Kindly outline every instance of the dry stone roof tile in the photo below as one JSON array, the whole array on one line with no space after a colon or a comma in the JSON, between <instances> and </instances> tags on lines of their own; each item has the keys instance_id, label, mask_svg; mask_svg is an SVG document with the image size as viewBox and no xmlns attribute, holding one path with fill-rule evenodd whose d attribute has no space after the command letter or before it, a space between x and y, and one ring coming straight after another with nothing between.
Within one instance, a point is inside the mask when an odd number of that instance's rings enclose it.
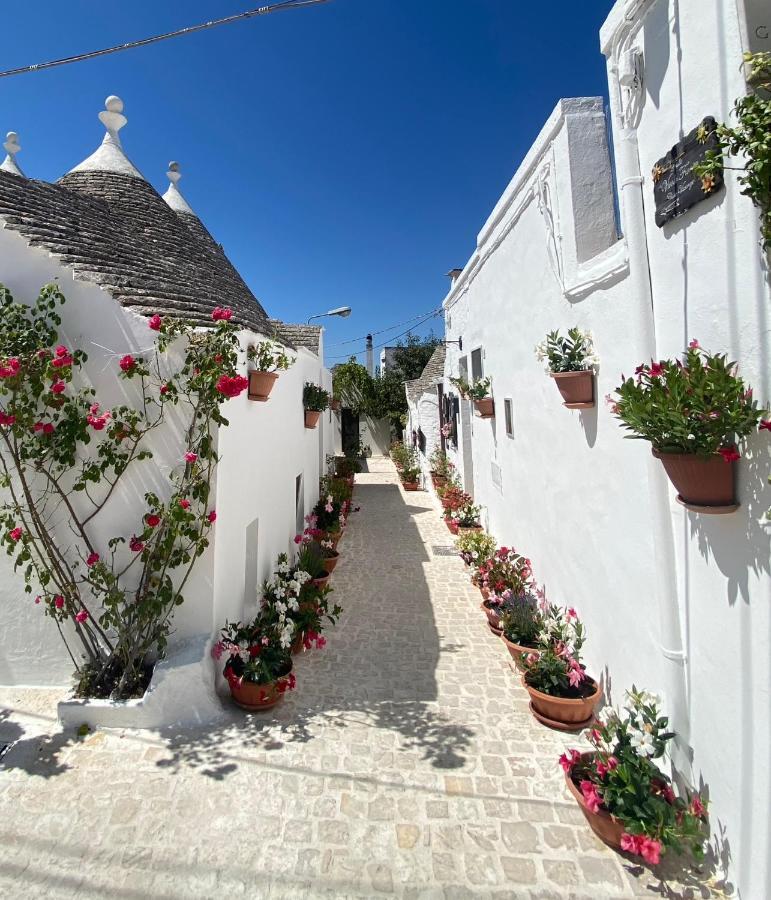
<instances>
[{"instance_id":1,"label":"dry stone roof tile","mask_svg":"<svg viewBox=\"0 0 771 900\"><path fill-rule=\"evenodd\" d=\"M409 399L414 401L422 394L435 389L438 382L442 380L444 373L444 367L446 355L446 346L443 342L437 346L422 372L419 378L404 382Z\"/></svg>"}]
</instances>

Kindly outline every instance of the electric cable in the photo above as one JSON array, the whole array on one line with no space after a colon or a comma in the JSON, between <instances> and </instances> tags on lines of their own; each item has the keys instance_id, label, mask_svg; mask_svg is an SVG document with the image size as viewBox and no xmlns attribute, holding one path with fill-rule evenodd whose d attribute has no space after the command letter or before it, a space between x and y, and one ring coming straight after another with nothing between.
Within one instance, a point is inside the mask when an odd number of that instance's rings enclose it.
<instances>
[{"instance_id":1,"label":"electric cable","mask_svg":"<svg viewBox=\"0 0 771 900\"><path fill-rule=\"evenodd\" d=\"M332 343L327 346L331 347L342 346L364 340L369 336L374 336L388 332L407 324L415 322L419 319L436 314L441 311L441 307L422 313L402 322L393 325L387 328L381 329L359 337L342 341Z\"/></svg>"}]
</instances>

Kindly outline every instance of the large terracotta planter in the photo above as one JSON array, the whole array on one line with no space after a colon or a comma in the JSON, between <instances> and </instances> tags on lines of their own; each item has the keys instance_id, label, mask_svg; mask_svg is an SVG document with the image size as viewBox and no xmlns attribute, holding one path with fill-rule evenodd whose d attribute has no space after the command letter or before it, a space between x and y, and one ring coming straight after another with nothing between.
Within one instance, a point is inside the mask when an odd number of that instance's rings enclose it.
<instances>
[{"instance_id":1,"label":"large terracotta planter","mask_svg":"<svg viewBox=\"0 0 771 900\"><path fill-rule=\"evenodd\" d=\"M500 636L517 668L521 671L524 671L524 666L522 662L522 658L523 654L532 654L539 656L541 652L534 648L518 644L509 640L501 630Z\"/></svg>"},{"instance_id":2,"label":"large terracotta planter","mask_svg":"<svg viewBox=\"0 0 771 900\"><path fill-rule=\"evenodd\" d=\"M324 558L322 561L324 568L329 576L334 570L339 560L339 555L335 550L335 555L332 557Z\"/></svg>"},{"instance_id":3,"label":"large terracotta planter","mask_svg":"<svg viewBox=\"0 0 771 900\"><path fill-rule=\"evenodd\" d=\"M718 455L703 457L691 454L662 453L652 448L653 457L660 459L670 480L678 492L677 501L691 510L709 514L723 514L733 512L740 506L735 499L735 462L726 462Z\"/></svg>"},{"instance_id":4,"label":"large terracotta planter","mask_svg":"<svg viewBox=\"0 0 771 900\"><path fill-rule=\"evenodd\" d=\"M543 693L533 688L528 684L525 676L524 684L530 696L530 708L535 718L543 724L558 730L569 731L579 731L588 726L594 721L594 710L600 698L600 688L592 678L586 678L586 695L579 698L562 698Z\"/></svg>"},{"instance_id":5,"label":"large terracotta planter","mask_svg":"<svg viewBox=\"0 0 771 900\"><path fill-rule=\"evenodd\" d=\"M315 429L319 420L321 414L320 411L312 410L305 410L304 415L305 427L309 429Z\"/></svg>"},{"instance_id":6,"label":"large terracotta planter","mask_svg":"<svg viewBox=\"0 0 771 900\"><path fill-rule=\"evenodd\" d=\"M287 684L291 671L291 667L289 672L272 682L265 684L256 684L245 681L239 683L236 679L228 680L233 700L240 707L249 711L261 711L276 705L282 698L287 688Z\"/></svg>"},{"instance_id":7,"label":"large terracotta planter","mask_svg":"<svg viewBox=\"0 0 771 900\"><path fill-rule=\"evenodd\" d=\"M580 371L556 373L550 373L556 384L563 398L564 406L568 408L587 408L595 406L594 393L594 372L590 369Z\"/></svg>"},{"instance_id":8,"label":"large terracotta planter","mask_svg":"<svg viewBox=\"0 0 771 900\"><path fill-rule=\"evenodd\" d=\"M588 807L580 790L573 781L570 773L566 771L565 776L567 788L581 809L589 825L595 834L605 843L617 850L621 850L621 837L625 830L623 824L608 812L602 809L597 812L592 812ZM590 752L581 754L582 762L590 761L595 755Z\"/></svg>"},{"instance_id":9,"label":"large terracotta planter","mask_svg":"<svg viewBox=\"0 0 771 900\"><path fill-rule=\"evenodd\" d=\"M448 480L446 476L436 474L432 472L431 474L432 482L435 488L444 486Z\"/></svg>"},{"instance_id":10,"label":"large terracotta planter","mask_svg":"<svg viewBox=\"0 0 771 900\"><path fill-rule=\"evenodd\" d=\"M480 605L480 609L485 613L490 630L497 635L501 634L500 614L497 608L491 606L488 600L484 600Z\"/></svg>"},{"instance_id":11,"label":"large terracotta planter","mask_svg":"<svg viewBox=\"0 0 771 900\"><path fill-rule=\"evenodd\" d=\"M265 371L251 370L248 373L249 386L248 387L248 399L256 401L263 402L267 401L278 377L278 373Z\"/></svg>"},{"instance_id":12,"label":"large terracotta planter","mask_svg":"<svg viewBox=\"0 0 771 900\"><path fill-rule=\"evenodd\" d=\"M481 418L491 418L495 416L494 405L494 399L489 397L474 401L474 405Z\"/></svg>"},{"instance_id":13,"label":"large terracotta planter","mask_svg":"<svg viewBox=\"0 0 771 900\"><path fill-rule=\"evenodd\" d=\"M402 486L405 491L417 491L419 488L419 484L416 480L415 482L402 482Z\"/></svg>"}]
</instances>

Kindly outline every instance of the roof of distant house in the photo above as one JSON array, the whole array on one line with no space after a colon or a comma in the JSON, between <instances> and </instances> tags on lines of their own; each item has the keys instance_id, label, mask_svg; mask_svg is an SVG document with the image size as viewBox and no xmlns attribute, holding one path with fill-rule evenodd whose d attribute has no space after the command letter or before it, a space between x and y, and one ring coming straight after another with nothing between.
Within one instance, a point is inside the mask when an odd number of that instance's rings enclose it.
<instances>
[{"instance_id":1,"label":"roof of distant house","mask_svg":"<svg viewBox=\"0 0 771 900\"><path fill-rule=\"evenodd\" d=\"M424 393L434 390L443 377L446 354L446 345L442 343L437 345L432 355L423 370L419 378L404 382L409 398L414 400Z\"/></svg>"},{"instance_id":2,"label":"roof of distant house","mask_svg":"<svg viewBox=\"0 0 771 900\"><path fill-rule=\"evenodd\" d=\"M108 131L98 150L54 184L23 177L14 160L18 145L15 139L0 170L0 222L8 229L20 233L31 247L40 247L74 270L76 278L98 284L126 308L145 315L159 314L189 319L198 324L210 324L212 310L217 306L232 308L234 322L261 333L270 333L266 312L217 243L190 208L175 185L179 178L179 165L170 163L170 187L163 199L125 156L117 131L127 122L122 114L123 104L117 97L109 97L100 118Z\"/></svg>"},{"instance_id":3,"label":"roof of distant house","mask_svg":"<svg viewBox=\"0 0 771 900\"><path fill-rule=\"evenodd\" d=\"M320 352L321 327L304 324L295 324L285 323L277 319L269 319L271 332L276 334L280 341L294 347L303 347L310 350L316 354Z\"/></svg>"}]
</instances>

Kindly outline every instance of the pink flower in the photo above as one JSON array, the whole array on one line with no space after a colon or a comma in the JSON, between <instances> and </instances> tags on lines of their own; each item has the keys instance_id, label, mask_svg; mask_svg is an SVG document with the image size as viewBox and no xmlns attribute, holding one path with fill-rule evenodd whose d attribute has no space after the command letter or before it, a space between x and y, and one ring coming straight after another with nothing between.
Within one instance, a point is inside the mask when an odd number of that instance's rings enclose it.
<instances>
[{"instance_id":1,"label":"pink flower","mask_svg":"<svg viewBox=\"0 0 771 900\"><path fill-rule=\"evenodd\" d=\"M538 654L532 653L528 653L525 658L526 663L529 665L533 665L538 662L539 658Z\"/></svg>"},{"instance_id":2,"label":"pink flower","mask_svg":"<svg viewBox=\"0 0 771 900\"><path fill-rule=\"evenodd\" d=\"M145 516L145 520L148 526L152 528L156 527L160 522L161 520L159 516L154 514L148 514Z\"/></svg>"},{"instance_id":3,"label":"pink flower","mask_svg":"<svg viewBox=\"0 0 771 900\"><path fill-rule=\"evenodd\" d=\"M761 420L759 424L759 430L767 430L771 431L771 420Z\"/></svg>"},{"instance_id":4,"label":"pink flower","mask_svg":"<svg viewBox=\"0 0 771 900\"><path fill-rule=\"evenodd\" d=\"M213 524L216 520L217 518L217 514L215 510L211 510L208 514L207 518L209 523Z\"/></svg>"},{"instance_id":5,"label":"pink flower","mask_svg":"<svg viewBox=\"0 0 771 900\"><path fill-rule=\"evenodd\" d=\"M99 431L103 430L105 426L111 417L110 411L106 411L100 415L100 406L98 402L91 405L87 419L88 424L92 426L94 430Z\"/></svg>"},{"instance_id":6,"label":"pink flower","mask_svg":"<svg viewBox=\"0 0 771 900\"><path fill-rule=\"evenodd\" d=\"M20 361L16 358L9 358L4 365L0 366L0 378L8 378L16 376L20 369Z\"/></svg>"},{"instance_id":7,"label":"pink flower","mask_svg":"<svg viewBox=\"0 0 771 900\"><path fill-rule=\"evenodd\" d=\"M688 346L692 349L696 349L700 348L700 345L698 340L694 338L689 342Z\"/></svg>"},{"instance_id":8,"label":"pink flower","mask_svg":"<svg viewBox=\"0 0 771 900\"><path fill-rule=\"evenodd\" d=\"M691 798L690 810L692 814L702 819L706 814L706 809L699 795L697 794Z\"/></svg>"},{"instance_id":9,"label":"pink flower","mask_svg":"<svg viewBox=\"0 0 771 900\"><path fill-rule=\"evenodd\" d=\"M331 503L327 503L324 508L327 513L332 513L334 508L332 504Z\"/></svg>"},{"instance_id":10,"label":"pink flower","mask_svg":"<svg viewBox=\"0 0 771 900\"><path fill-rule=\"evenodd\" d=\"M141 552L144 547L144 542L136 536L134 535L131 539L129 543L130 550L134 552Z\"/></svg>"},{"instance_id":11,"label":"pink flower","mask_svg":"<svg viewBox=\"0 0 771 900\"><path fill-rule=\"evenodd\" d=\"M56 427L51 423L36 422L33 427L33 431L36 433L41 433L45 435L49 435L53 433Z\"/></svg>"},{"instance_id":12,"label":"pink flower","mask_svg":"<svg viewBox=\"0 0 771 900\"><path fill-rule=\"evenodd\" d=\"M232 377L225 375L221 375L216 384L216 390L220 393L229 398L233 398L239 396L248 386L248 380L243 376L239 375Z\"/></svg>"},{"instance_id":13,"label":"pink flower","mask_svg":"<svg viewBox=\"0 0 771 900\"><path fill-rule=\"evenodd\" d=\"M186 499L182 498L184 499L179 499L178 503L179 507L185 510L187 510L190 506L190 501Z\"/></svg>"},{"instance_id":14,"label":"pink flower","mask_svg":"<svg viewBox=\"0 0 771 900\"><path fill-rule=\"evenodd\" d=\"M23 529L19 526L17 526L9 532L9 536L13 542L18 542L23 535Z\"/></svg>"},{"instance_id":15,"label":"pink flower","mask_svg":"<svg viewBox=\"0 0 771 900\"><path fill-rule=\"evenodd\" d=\"M326 646L327 640L322 636L318 636L315 640L315 644L317 649L322 649Z\"/></svg>"},{"instance_id":16,"label":"pink flower","mask_svg":"<svg viewBox=\"0 0 771 900\"><path fill-rule=\"evenodd\" d=\"M94 551L87 557L86 562L87 567L91 567L98 563L100 559L100 555Z\"/></svg>"},{"instance_id":17,"label":"pink flower","mask_svg":"<svg viewBox=\"0 0 771 900\"><path fill-rule=\"evenodd\" d=\"M212 313L212 319L215 321L229 321L233 314L231 309L227 308L223 308L216 306Z\"/></svg>"},{"instance_id":18,"label":"pink flower","mask_svg":"<svg viewBox=\"0 0 771 900\"><path fill-rule=\"evenodd\" d=\"M56 351L56 357L51 362L51 367L58 369L71 366L73 362L73 358L64 347L59 347ZM59 352L63 350L63 354Z\"/></svg>"},{"instance_id":19,"label":"pink flower","mask_svg":"<svg viewBox=\"0 0 771 900\"><path fill-rule=\"evenodd\" d=\"M640 840L639 836L630 834L626 832L623 832L621 838L621 849L629 853L639 855Z\"/></svg>"},{"instance_id":20,"label":"pink flower","mask_svg":"<svg viewBox=\"0 0 771 900\"><path fill-rule=\"evenodd\" d=\"M619 764L618 759L614 756L610 756L607 761L607 766L609 771L613 771L617 768Z\"/></svg>"},{"instance_id":21,"label":"pink flower","mask_svg":"<svg viewBox=\"0 0 771 900\"><path fill-rule=\"evenodd\" d=\"M565 773L569 773L576 764L580 761L581 755L580 751L572 749L562 754L559 759L559 763Z\"/></svg>"},{"instance_id":22,"label":"pink flower","mask_svg":"<svg viewBox=\"0 0 771 900\"><path fill-rule=\"evenodd\" d=\"M123 356L119 362L119 366L123 372L128 373L132 372L136 366L136 360L132 355L128 354Z\"/></svg>"},{"instance_id":23,"label":"pink flower","mask_svg":"<svg viewBox=\"0 0 771 900\"><path fill-rule=\"evenodd\" d=\"M577 618L577 613L574 608L570 607L571 608L568 608L566 612L566 616L568 620L575 619Z\"/></svg>"},{"instance_id":24,"label":"pink flower","mask_svg":"<svg viewBox=\"0 0 771 900\"><path fill-rule=\"evenodd\" d=\"M225 647L222 641L218 641L212 645L211 651L211 655L215 660L219 660L223 654Z\"/></svg>"},{"instance_id":25,"label":"pink flower","mask_svg":"<svg viewBox=\"0 0 771 900\"><path fill-rule=\"evenodd\" d=\"M16 419L14 415L5 412L0 409L0 426L11 426L15 423Z\"/></svg>"},{"instance_id":26,"label":"pink flower","mask_svg":"<svg viewBox=\"0 0 771 900\"><path fill-rule=\"evenodd\" d=\"M569 682L572 687L577 687L584 681L586 676L579 663L574 659L570 659L568 677Z\"/></svg>"},{"instance_id":27,"label":"pink flower","mask_svg":"<svg viewBox=\"0 0 771 900\"><path fill-rule=\"evenodd\" d=\"M57 395L65 391L66 387L65 382L61 381L55 381L51 386L51 392Z\"/></svg>"},{"instance_id":28,"label":"pink flower","mask_svg":"<svg viewBox=\"0 0 771 900\"><path fill-rule=\"evenodd\" d=\"M78 611L74 617L76 621L80 623L84 622L88 619L89 615L87 611L85 609Z\"/></svg>"},{"instance_id":29,"label":"pink flower","mask_svg":"<svg viewBox=\"0 0 771 900\"><path fill-rule=\"evenodd\" d=\"M155 331L159 331L162 324L162 320L159 314L155 314L149 319L148 324L149 328Z\"/></svg>"},{"instance_id":30,"label":"pink flower","mask_svg":"<svg viewBox=\"0 0 771 900\"><path fill-rule=\"evenodd\" d=\"M741 454L737 450L735 446L732 445L727 447L719 448L717 452L722 456L723 460L727 463L739 460L741 458Z\"/></svg>"},{"instance_id":31,"label":"pink flower","mask_svg":"<svg viewBox=\"0 0 771 900\"><path fill-rule=\"evenodd\" d=\"M597 788L591 781L585 779L580 782L580 788L585 802L589 810L595 813L599 811L602 803L602 798Z\"/></svg>"},{"instance_id":32,"label":"pink flower","mask_svg":"<svg viewBox=\"0 0 771 900\"><path fill-rule=\"evenodd\" d=\"M663 374L664 368L662 364L656 362L652 362L649 370L650 377L655 378L659 377Z\"/></svg>"},{"instance_id":33,"label":"pink flower","mask_svg":"<svg viewBox=\"0 0 771 900\"><path fill-rule=\"evenodd\" d=\"M161 395L165 395L168 391L169 389L169 385L165 384L160 387L159 392Z\"/></svg>"},{"instance_id":34,"label":"pink flower","mask_svg":"<svg viewBox=\"0 0 771 900\"><path fill-rule=\"evenodd\" d=\"M654 839L642 836L639 842L639 852L648 864L657 865L660 861L661 843Z\"/></svg>"},{"instance_id":35,"label":"pink flower","mask_svg":"<svg viewBox=\"0 0 771 900\"><path fill-rule=\"evenodd\" d=\"M62 609L64 606L64 598L60 595L55 595L53 599L55 608L58 609Z\"/></svg>"},{"instance_id":36,"label":"pink flower","mask_svg":"<svg viewBox=\"0 0 771 900\"><path fill-rule=\"evenodd\" d=\"M197 454L191 451L185 452L184 458L187 463L194 463L198 458Z\"/></svg>"},{"instance_id":37,"label":"pink flower","mask_svg":"<svg viewBox=\"0 0 771 900\"><path fill-rule=\"evenodd\" d=\"M296 534L294 538L294 543L298 545L303 542L303 536L299 534Z\"/></svg>"}]
</instances>

